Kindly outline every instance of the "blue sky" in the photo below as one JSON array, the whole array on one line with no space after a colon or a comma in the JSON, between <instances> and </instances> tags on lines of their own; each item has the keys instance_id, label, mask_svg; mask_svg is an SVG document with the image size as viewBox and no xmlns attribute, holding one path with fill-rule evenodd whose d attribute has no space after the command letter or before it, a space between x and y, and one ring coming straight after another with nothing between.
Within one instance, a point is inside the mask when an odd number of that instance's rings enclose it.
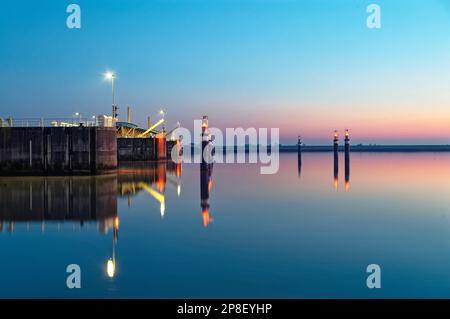
<instances>
[{"instance_id":1,"label":"blue sky","mask_svg":"<svg viewBox=\"0 0 450 319\"><path fill-rule=\"evenodd\" d=\"M211 125L221 127L280 127L283 142L295 142L297 134L302 134L306 143L328 143L332 130L350 128L354 142L375 143L449 143L450 135L450 70L450 0L414 0L368 1L356 0L316 1L286 0L172 0L36 1L7 0L0 3L0 116L29 117L70 117L77 111L88 117L94 114L110 113L110 85L102 79L102 73L108 69L118 72L117 98L123 120L127 104L133 106L133 121L142 125L162 107L167 111L169 126L179 120L187 127L204 114L209 114ZM382 11L382 29L372 31L366 27L366 6L371 3L380 4ZM66 6L71 3L80 4L82 28L74 31L66 27Z\"/></svg>"}]
</instances>

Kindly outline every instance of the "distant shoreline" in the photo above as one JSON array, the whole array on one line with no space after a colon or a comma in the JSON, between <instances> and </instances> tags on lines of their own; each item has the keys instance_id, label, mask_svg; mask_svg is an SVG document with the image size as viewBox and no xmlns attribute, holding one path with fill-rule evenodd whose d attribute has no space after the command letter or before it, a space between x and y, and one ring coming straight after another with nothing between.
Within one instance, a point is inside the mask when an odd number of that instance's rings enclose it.
<instances>
[{"instance_id":1,"label":"distant shoreline","mask_svg":"<svg viewBox=\"0 0 450 319\"><path fill-rule=\"evenodd\" d=\"M450 145L363 145L357 144L359 145L350 145L350 152L450 152ZM302 152L333 152L333 145L325 146L302 145ZM280 145L280 152L297 152L297 145ZM344 150L344 146L340 145L338 151L343 152Z\"/></svg>"},{"instance_id":2,"label":"distant shoreline","mask_svg":"<svg viewBox=\"0 0 450 319\"><path fill-rule=\"evenodd\" d=\"M350 145L350 152L450 152L450 145L366 145L359 144L355 145ZM301 149L302 153L323 152L333 152L333 145L302 145ZM298 151L298 145L279 145L279 152L284 153L293 153ZM234 152L249 152L250 148L249 145L244 146L234 147ZM339 145L338 152L344 152L344 145ZM227 147L225 152L233 152L233 147ZM252 146L252 150L256 150L256 146ZM220 146L216 146L216 150L220 149ZM192 151L195 147L193 145ZM270 146L268 146L269 150Z\"/></svg>"}]
</instances>

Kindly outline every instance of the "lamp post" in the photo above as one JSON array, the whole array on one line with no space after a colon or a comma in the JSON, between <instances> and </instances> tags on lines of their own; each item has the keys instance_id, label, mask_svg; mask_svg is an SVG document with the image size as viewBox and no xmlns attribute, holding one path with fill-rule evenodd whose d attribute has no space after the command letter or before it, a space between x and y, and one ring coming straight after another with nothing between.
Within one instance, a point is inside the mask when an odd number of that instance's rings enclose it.
<instances>
[{"instance_id":1,"label":"lamp post","mask_svg":"<svg viewBox=\"0 0 450 319\"><path fill-rule=\"evenodd\" d=\"M76 118L77 116L78 121L78 125L81 124L81 113L77 112L75 114Z\"/></svg>"},{"instance_id":2,"label":"lamp post","mask_svg":"<svg viewBox=\"0 0 450 319\"><path fill-rule=\"evenodd\" d=\"M112 85L112 113L113 121L116 117L116 113L115 94L115 80L116 76L113 72L109 71L105 73L105 79L110 80Z\"/></svg>"}]
</instances>

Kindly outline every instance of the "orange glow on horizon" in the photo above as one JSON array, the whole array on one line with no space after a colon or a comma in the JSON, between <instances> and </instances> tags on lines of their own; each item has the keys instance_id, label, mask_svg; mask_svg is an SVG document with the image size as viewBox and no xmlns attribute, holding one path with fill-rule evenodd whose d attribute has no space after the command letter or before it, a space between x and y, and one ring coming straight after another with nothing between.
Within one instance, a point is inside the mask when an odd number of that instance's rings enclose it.
<instances>
[{"instance_id":1,"label":"orange glow on horizon","mask_svg":"<svg viewBox=\"0 0 450 319\"><path fill-rule=\"evenodd\" d=\"M223 127L279 127L281 138L288 138L296 141L299 133L298 129L301 124L302 138L306 144L325 143L329 140L330 129L336 128L340 129L351 127L353 139L358 143L397 144L405 143L409 144L414 143L419 144L423 141L431 143L435 140L441 144L450 139L450 111L436 106L432 109L422 106L420 110L413 110L404 105L393 106L385 112L381 112L377 107L372 110L367 109L362 112L360 108L354 106L354 110L350 109L336 111L330 110L330 107L321 106L318 108L309 110L304 107L300 111L293 104L292 108L284 109L275 117L267 117L266 113L251 113L244 117L246 119L233 123L219 123L215 122L215 126L219 127L223 124Z\"/></svg>"}]
</instances>

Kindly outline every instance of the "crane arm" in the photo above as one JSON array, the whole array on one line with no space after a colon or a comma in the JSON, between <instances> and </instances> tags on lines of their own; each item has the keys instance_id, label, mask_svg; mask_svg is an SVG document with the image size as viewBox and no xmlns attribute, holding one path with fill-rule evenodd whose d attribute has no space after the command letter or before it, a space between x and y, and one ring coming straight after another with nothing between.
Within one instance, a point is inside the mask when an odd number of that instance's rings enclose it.
<instances>
[{"instance_id":1,"label":"crane arm","mask_svg":"<svg viewBox=\"0 0 450 319\"><path fill-rule=\"evenodd\" d=\"M143 137L150 133L152 131L157 127L165 122L165 120L163 119L161 119L153 125L144 132L138 135L139 138Z\"/></svg>"}]
</instances>

